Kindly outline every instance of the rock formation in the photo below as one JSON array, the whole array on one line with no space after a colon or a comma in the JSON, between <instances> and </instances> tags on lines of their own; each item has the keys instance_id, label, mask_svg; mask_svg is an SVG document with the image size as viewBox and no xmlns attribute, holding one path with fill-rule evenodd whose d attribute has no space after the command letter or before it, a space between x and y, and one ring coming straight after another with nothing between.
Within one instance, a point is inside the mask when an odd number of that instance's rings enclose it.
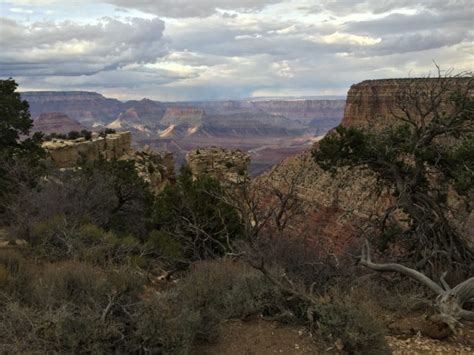
<instances>
[{"instance_id":1,"label":"rock formation","mask_svg":"<svg viewBox=\"0 0 474 355\"><path fill-rule=\"evenodd\" d=\"M370 129L377 129L395 123L394 115L401 115L402 113L397 101L402 100L396 97L400 96L400 92L406 91L419 92L421 100L428 99L429 91L436 86L440 79L434 78L423 78L419 79L397 79L375 80L367 80L351 86L347 96L346 105L343 119L341 124L347 127L356 127ZM450 87L454 89L463 87L464 79L443 79L451 81ZM416 108L412 107L410 109L416 118ZM448 90L448 95L452 92Z\"/></svg>"},{"instance_id":2,"label":"rock formation","mask_svg":"<svg viewBox=\"0 0 474 355\"><path fill-rule=\"evenodd\" d=\"M136 151L123 155L119 160L129 160L135 162L135 167L140 177L149 184L154 193L158 193L162 191L164 187L175 180L174 165L174 158L172 153L168 152L159 152L153 151L148 145L141 151Z\"/></svg>"},{"instance_id":3,"label":"rock formation","mask_svg":"<svg viewBox=\"0 0 474 355\"><path fill-rule=\"evenodd\" d=\"M67 140L55 139L43 143L43 147L47 150L52 161L57 168L68 168L77 166L87 161L94 161L101 158L106 159L118 159L131 151L131 136L130 132L120 132L122 133L109 134L105 137L100 137L96 136L90 140L81 137L75 140Z\"/></svg>"},{"instance_id":4,"label":"rock formation","mask_svg":"<svg viewBox=\"0 0 474 355\"><path fill-rule=\"evenodd\" d=\"M207 175L225 183L236 184L247 182L249 180L248 171L248 167L250 163L250 157L249 155L238 150L231 150L214 147L204 149L199 149L189 152L186 156L186 162L191 171L194 176L202 176Z\"/></svg>"},{"instance_id":5,"label":"rock formation","mask_svg":"<svg viewBox=\"0 0 474 355\"><path fill-rule=\"evenodd\" d=\"M86 128L78 122L72 119L68 116L62 113L56 112L51 112L49 113L43 113L33 121L34 126L33 127L32 132L38 132L40 131L46 134L53 133L60 133L64 134L68 133L72 131L80 131Z\"/></svg>"},{"instance_id":6,"label":"rock formation","mask_svg":"<svg viewBox=\"0 0 474 355\"><path fill-rule=\"evenodd\" d=\"M174 159L172 154L168 152L155 152L149 147L145 147L143 151L134 151L131 147L131 136L130 132L120 132L113 134L107 134L104 138L94 134L92 140L85 140L83 137L75 140L63 140L55 139L43 143L43 148L45 148L49 154L49 158L56 167L61 168L73 168L78 166L83 163L93 161L100 159L112 159L133 161L138 173L145 181L149 183L152 191L156 193L162 190L166 185L174 180Z\"/></svg>"}]
</instances>

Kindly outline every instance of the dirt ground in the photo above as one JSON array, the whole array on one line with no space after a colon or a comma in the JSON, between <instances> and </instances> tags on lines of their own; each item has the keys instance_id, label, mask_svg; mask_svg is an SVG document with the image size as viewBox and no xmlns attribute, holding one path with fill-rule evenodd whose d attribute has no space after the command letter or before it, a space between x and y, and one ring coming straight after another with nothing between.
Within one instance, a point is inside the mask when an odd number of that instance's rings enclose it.
<instances>
[{"instance_id":1,"label":"dirt ground","mask_svg":"<svg viewBox=\"0 0 474 355\"><path fill-rule=\"evenodd\" d=\"M282 325L278 323L258 319L249 321L228 321L223 323L220 330L220 336L215 344L197 346L192 355L266 355L274 354L321 354L325 353L325 349L319 348L315 342L311 339L304 328L292 327Z\"/></svg>"},{"instance_id":2,"label":"dirt ground","mask_svg":"<svg viewBox=\"0 0 474 355\"><path fill-rule=\"evenodd\" d=\"M243 321L237 320L224 322L221 326L220 335L216 343L196 346L192 355L259 355L282 354L296 355L307 354L337 354L342 353L336 345L327 347L315 340L301 327L286 326L281 324L260 319L254 319L250 321ZM474 354L474 347L470 345L471 340L474 341L474 328L464 329L461 339L459 337L451 338L445 341L434 340L420 335L416 335L409 337L403 337L387 336L387 341L394 355L441 354Z\"/></svg>"}]
</instances>

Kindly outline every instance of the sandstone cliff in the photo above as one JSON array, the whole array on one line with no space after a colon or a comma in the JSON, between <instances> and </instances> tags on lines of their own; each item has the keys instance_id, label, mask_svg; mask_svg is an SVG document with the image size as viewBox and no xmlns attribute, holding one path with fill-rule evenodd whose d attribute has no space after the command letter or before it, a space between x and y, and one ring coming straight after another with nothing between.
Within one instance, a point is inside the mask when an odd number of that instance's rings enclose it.
<instances>
[{"instance_id":1,"label":"sandstone cliff","mask_svg":"<svg viewBox=\"0 0 474 355\"><path fill-rule=\"evenodd\" d=\"M194 176L200 176L207 175L225 183L236 184L247 182L249 180L248 171L248 167L250 163L250 156L247 154L237 150L231 150L220 148L212 147L205 149L199 149L189 152L186 156L186 162L191 171Z\"/></svg>"},{"instance_id":2,"label":"sandstone cliff","mask_svg":"<svg viewBox=\"0 0 474 355\"><path fill-rule=\"evenodd\" d=\"M415 118L417 116L416 107L407 107L412 103L404 102L403 92L411 92L418 93L420 102L427 103L430 97L436 95L436 89L443 80L450 80L450 88L443 97L439 98L443 109L448 110L450 109L449 105L445 104L449 95L456 89L462 90L466 82L462 79L452 79L422 78L420 79L397 79L375 80L368 80L351 86L347 96L343 119L341 124L347 127L356 127L370 129L377 129L394 123L395 119L395 115L402 115L402 109L401 105L408 105L404 109L410 110Z\"/></svg>"}]
</instances>

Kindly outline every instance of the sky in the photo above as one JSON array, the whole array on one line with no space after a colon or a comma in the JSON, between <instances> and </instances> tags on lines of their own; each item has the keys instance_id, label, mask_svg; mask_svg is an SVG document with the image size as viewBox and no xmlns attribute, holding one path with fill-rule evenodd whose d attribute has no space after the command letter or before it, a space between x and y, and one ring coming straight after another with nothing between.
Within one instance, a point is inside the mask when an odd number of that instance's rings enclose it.
<instances>
[{"instance_id":1,"label":"sky","mask_svg":"<svg viewBox=\"0 0 474 355\"><path fill-rule=\"evenodd\" d=\"M163 101L236 99L264 97L292 97L330 95L345 95L352 84L368 79L423 76L434 72L434 61L444 70L469 71L474 67L474 0L462 0L202 0L0 0L0 78L13 77L20 85L20 90L80 90L93 91L121 99L139 99L144 97Z\"/></svg>"}]
</instances>

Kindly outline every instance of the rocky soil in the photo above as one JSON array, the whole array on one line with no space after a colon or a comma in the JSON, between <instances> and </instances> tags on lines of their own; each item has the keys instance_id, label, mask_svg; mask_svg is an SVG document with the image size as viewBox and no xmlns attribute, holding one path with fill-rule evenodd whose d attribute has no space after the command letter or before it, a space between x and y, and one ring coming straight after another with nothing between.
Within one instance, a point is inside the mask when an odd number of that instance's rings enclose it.
<instances>
[{"instance_id":1,"label":"rocky soil","mask_svg":"<svg viewBox=\"0 0 474 355\"><path fill-rule=\"evenodd\" d=\"M304 328L293 326L282 325L278 323L259 319L253 319L248 321L232 320L223 323L220 328L220 335L216 343L196 346L192 355L237 355L244 354L259 355L286 354L290 355L311 354L344 354L337 343L332 346L324 346L318 340L311 337ZM457 354L474 354L474 346L466 345L466 341L458 338L443 341L435 340L419 335L409 337L386 336L386 339L393 355L442 354L448 355ZM464 336L470 337L474 336L474 329Z\"/></svg>"}]
</instances>

